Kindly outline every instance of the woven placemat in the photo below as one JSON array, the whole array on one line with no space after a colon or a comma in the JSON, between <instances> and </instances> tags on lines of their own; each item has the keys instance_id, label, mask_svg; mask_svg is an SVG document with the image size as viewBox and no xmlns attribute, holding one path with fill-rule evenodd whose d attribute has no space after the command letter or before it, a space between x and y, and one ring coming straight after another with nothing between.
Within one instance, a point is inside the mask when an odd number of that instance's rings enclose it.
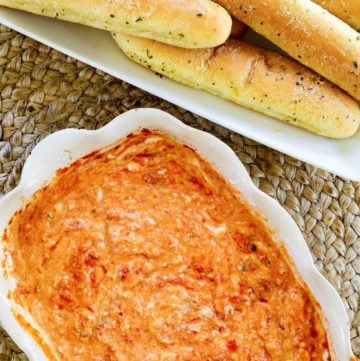
<instances>
[{"instance_id":1,"label":"woven placemat","mask_svg":"<svg viewBox=\"0 0 360 361\"><path fill-rule=\"evenodd\" d=\"M210 132L230 145L245 165L255 184L262 190L277 200L290 214L303 232L318 267L336 288L342 297L352 324L351 335L354 352L360 357L360 314L359 305L360 281L360 183L349 182L252 141L127 84L0 25L0 197L17 184L25 160L35 145L50 133L68 127L94 129L102 126L120 113L136 107L153 107L165 110L191 126ZM27 360L25 356L0 328L0 361L17 360Z\"/></svg>"}]
</instances>

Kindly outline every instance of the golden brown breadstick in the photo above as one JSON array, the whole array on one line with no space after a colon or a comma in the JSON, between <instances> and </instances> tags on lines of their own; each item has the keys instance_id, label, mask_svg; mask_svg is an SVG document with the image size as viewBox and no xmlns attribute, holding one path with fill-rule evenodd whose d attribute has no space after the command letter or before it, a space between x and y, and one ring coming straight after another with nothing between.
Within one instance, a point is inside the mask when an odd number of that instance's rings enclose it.
<instances>
[{"instance_id":1,"label":"golden brown breadstick","mask_svg":"<svg viewBox=\"0 0 360 361\"><path fill-rule=\"evenodd\" d=\"M251 44L232 39L228 40L223 46L211 49L184 49L145 39L119 34L113 34L118 44L125 54L135 61L155 71L181 83L206 91L246 107L325 136L336 138L348 137L354 134L360 125L360 110L356 101L340 89L300 64L276 53L268 51Z\"/></svg>"},{"instance_id":2,"label":"golden brown breadstick","mask_svg":"<svg viewBox=\"0 0 360 361\"><path fill-rule=\"evenodd\" d=\"M245 33L247 29L247 27L246 25L235 18L233 16L232 21L231 38L241 38Z\"/></svg>"},{"instance_id":3,"label":"golden brown breadstick","mask_svg":"<svg viewBox=\"0 0 360 361\"><path fill-rule=\"evenodd\" d=\"M314 1L341 19L346 22L354 28L360 30L360 0L312 0Z\"/></svg>"},{"instance_id":4,"label":"golden brown breadstick","mask_svg":"<svg viewBox=\"0 0 360 361\"><path fill-rule=\"evenodd\" d=\"M219 4L223 6L234 16L245 23L250 27L270 40L294 58L336 84L360 101L360 38L358 33L348 25L321 7L310 0L216 0Z\"/></svg>"},{"instance_id":5,"label":"golden brown breadstick","mask_svg":"<svg viewBox=\"0 0 360 361\"><path fill-rule=\"evenodd\" d=\"M231 19L229 14L221 7L212 1L208 0L154 0L150 1L144 0L123 0L119 1L99 0L0 0L1 5L34 13L91 26L102 29L126 33L153 39L187 48L198 48L215 46L221 44L228 38L231 28Z\"/></svg>"}]
</instances>

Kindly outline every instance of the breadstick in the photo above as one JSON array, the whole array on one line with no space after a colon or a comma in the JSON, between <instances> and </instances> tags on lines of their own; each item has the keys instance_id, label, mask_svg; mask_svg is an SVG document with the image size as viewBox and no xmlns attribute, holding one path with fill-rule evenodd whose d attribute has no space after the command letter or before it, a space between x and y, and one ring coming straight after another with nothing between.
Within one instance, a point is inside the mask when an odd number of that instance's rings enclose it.
<instances>
[{"instance_id":1,"label":"breadstick","mask_svg":"<svg viewBox=\"0 0 360 361\"><path fill-rule=\"evenodd\" d=\"M154 0L150 1L144 0L52 0L0 0L0 5L73 22L91 26L102 29L130 34L158 40L167 43L187 48L194 48L211 47L221 44L228 38L231 28L231 17L224 9L212 1L208 0Z\"/></svg>"},{"instance_id":2,"label":"breadstick","mask_svg":"<svg viewBox=\"0 0 360 361\"><path fill-rule=\"evenodd\" d=\"M321 7L310 0L216 0L219 4L226 8L231 14L274 43L298 61L314 70L346 91L360 101L360 35L348 25Z\"/></svg>"},{"instance_id":3,"label":"breadstick","mask_svg":"<svg viewBox=\"0 0 360 361\"><path fill-rule=\"evenodd\" d=\"M360 0L312 0L314 1L341 19L346 22L354 28L360 30Z\"/></svg>"},{"instance_id":4,"label":"breadstick","mask_svg":"<svg viewBox=\"0 0 360 361\"><path fill-rule=\"evenodd\" d=\"M206 91L241 105L319 134L335 138L344 138L353 135L359 127L360 121L360 110L355 100L335 86L300 64L273 52L268 51L251 44L232 39L228 40L223 46L211 49L182 49L146 39L119 34L113 34L116 41L125 54L136 62L183 84Z\"/></svg>"},{"instance_id":5,"label":"breadstick","mask_svg":"<svg viewBox=\"0 0 360 361\"><path fill-rule=\"evenodd\" d=\"M232 22L231 37L234 38L241 38L245 33L247 29L247 27L246 25L235 18L232 18Z\"/></svg>"}]
</instances>

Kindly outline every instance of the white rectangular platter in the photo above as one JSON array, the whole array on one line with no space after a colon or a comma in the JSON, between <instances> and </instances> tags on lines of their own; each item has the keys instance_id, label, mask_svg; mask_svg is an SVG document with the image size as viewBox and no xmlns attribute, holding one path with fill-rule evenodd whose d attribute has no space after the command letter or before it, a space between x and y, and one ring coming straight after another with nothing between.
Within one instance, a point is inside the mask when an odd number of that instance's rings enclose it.
<instances>
[{"instance_id":1,"label":"white rectangular platter","mask_svg":"<svg viewBox=\"0 0 360 361\"><path fill-rule=\"evenodd\" d=\"M0 8L0 22L49 46L138 87L243 135L287 154L351 180L360 181L360 132L350 139L342 140L333 140L318 136L252 111L246 109L203 92L186 87L164 78L160 78L150 71L128 60L117 47L110 34L106 32L83 26L37 16L22 12L8 9Z\"/></svg>"}]
</instances>

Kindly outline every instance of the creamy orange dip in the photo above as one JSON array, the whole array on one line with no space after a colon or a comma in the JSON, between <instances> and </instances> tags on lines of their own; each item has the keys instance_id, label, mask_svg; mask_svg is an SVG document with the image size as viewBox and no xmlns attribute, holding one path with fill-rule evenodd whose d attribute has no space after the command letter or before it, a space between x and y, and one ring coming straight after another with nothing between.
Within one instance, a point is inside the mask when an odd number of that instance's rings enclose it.
<instances>
[{"instance_id":1,"label":"creamy orange dip","mask_svg":"<svg viewBox=\"0 0 360 361\"><path fill-rule=\"evenodd\" d=\"M145 130L127 137L113 148L93 153L60 171L47 187L37 192L24 209L16 214L9 225L6 237L7 248L13 260L13 275L17 280L17 286L12 296L28 311L47 336L56 359L74 361L131 361L184 360L215 361L230 360L253 361L279 360L290 361L321 361L328 350L327 336L315 302L307 289L293 273L282 248L275 243L264 222L241 198L237 191L192 149L161 133Z\"/></svg>"}]
</instances>

